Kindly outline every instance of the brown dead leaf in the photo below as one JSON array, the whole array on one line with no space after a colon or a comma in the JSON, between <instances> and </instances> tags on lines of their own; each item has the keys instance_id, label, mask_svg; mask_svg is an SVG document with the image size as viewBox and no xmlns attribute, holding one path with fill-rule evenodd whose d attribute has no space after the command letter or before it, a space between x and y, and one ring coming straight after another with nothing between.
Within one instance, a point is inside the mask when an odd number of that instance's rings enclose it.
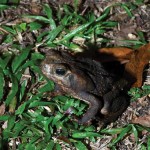
<instances>
[{"instance_id":1,"label":"brown dead leaf","mask_svg":"<svg viewBox=\"0 0 150 150\"><path fill-rule=\"evenodd\" d=\"M150 127L150 115L146 115L146 116L135 118L136 119L132 120L132 123L137 124L139 124L143 126Z\"/></svg>"},{"instance_id":2,"label":"brown dead leaf","mask_svg":"<svg viewBox=\"0 0 150 150\"><path fill-rule=\"evenodd\" d=\"M5 104L1 104L3 105L0 105L0 116L4 114L5 112Z\"/></svg>"},{"instance_id":3,"label":"brown dead leaf","mask_svg":"<svg viewBox=\"0 0 150 150\"><path fill-rule=\"evenodd\" d=\"M122 61L129 60L125 65L125 70L124 77L128 79L128 81L130 81L132 85L132 87L141 87L142 83L143 69L144 71L145 66L149 63L150 57L150 43L148 44L143 46L136 50L131 50L133 49L118 47L120 48L103 48L99 50L100 54L101 59L102 57L102 62L114 61L114 60L122 62Z\"/></svg>"},{"instance_id":4,"label":"brown dead leaf","mask_svg":"<svg viewBox=\"0 0 150 150\"><path fill-rule=\"evenodd\" d=\"M130 75L136 79L136 83L135 81L133 85L131 86L133 87L141 87L142 83L142 79L143 73L145 66L149 63L150 57L150 43L141 47L137 50L134 51L134 53L132 53L130 57L130 61L125 65L125 71L129 73Z\"/></svg>"},{"instance_id":5,"label":"brown dead leaf","mask_svg":"<svg viewBox=\"0 0 150 150\"><path fill-rule=\"evenodd\" d=\"M114 60L118 61L129 60L130 58L130 56L133 52L133 50L128 48L119 47L117 48L103 48L99 50L100 53L102 57L106 56L107 58L107 59L103 61L110 61Z\"/></svg>"}]
</instances>

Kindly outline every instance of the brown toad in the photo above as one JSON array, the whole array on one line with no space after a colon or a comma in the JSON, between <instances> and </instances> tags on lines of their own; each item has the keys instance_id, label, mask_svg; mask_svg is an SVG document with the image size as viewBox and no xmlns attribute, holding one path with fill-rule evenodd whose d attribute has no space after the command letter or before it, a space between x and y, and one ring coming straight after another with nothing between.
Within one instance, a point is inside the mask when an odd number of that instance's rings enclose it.
<instances>
[{"instance_id":1,"label":"brown toad","mask_svg":"<svg viewBox=\"0 0 150 150\"><path fill-rule=\"evenodd\" d=\"M126 80L122 79L117 80L115 75L110 73L105 70L102 64L96 61L89 58L82 58L76 57L70 54L70 53L53 50L50 50L46 56L45 60L41 64L41 68L44 75L49 79L53 80L55 83L55 90L60 92L62 94L68 94L89 104L89 108L88 109L81 119L79 119L79 123L83 124L87 122L91 119L93 119L99 112L103 117L99 119L104 123L107 123L113 121L124 111L128 104L128 100L126 98L126 92L124 92L124 88L128 85L127 84Z\"/></svg>"}]
</instances>

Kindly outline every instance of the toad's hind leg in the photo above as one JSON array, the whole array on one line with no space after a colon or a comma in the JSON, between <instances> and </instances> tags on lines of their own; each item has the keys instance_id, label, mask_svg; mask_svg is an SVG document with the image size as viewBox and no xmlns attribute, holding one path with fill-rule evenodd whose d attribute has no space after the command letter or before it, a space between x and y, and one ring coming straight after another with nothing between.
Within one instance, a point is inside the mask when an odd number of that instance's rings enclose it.
<instances>
[{"instance_id":1,"label":"toad's hind leg","mask_svg":"<svg viewBox=\"0 0 150 150\"><path fill-rule=\"evenodd\" d=\"M119 96L121 97L116 97L118 98L114 99L112 104L110 110L109 114L104 117L104 120L105 124L112 122L118 119L119 116L122 115L123 112L125 111L129 104L129 100L128 96Z\"/></svg>"},{"instance_id":2,"label":"toad's hind leg","mask_svg":"<svg viewBox=\"0 0 150 150\"><path fill-rule=\"evenodd\" d=\"M124 88L125 90L128 85L128 82L124 79L120 79L120 80L116 82L113 86L112 90L107 93L103 96L104 104L103 108L101 109L101 113L105 115L107 115L110 111L111 113L111 108L120 108L118 107L113 105L121 105L122 101L121 99L123 99L119 96L122 94L122 95L126 95L124 92ZM116 98L119 97L121 98Z\"/></svg>"}]
</instances>

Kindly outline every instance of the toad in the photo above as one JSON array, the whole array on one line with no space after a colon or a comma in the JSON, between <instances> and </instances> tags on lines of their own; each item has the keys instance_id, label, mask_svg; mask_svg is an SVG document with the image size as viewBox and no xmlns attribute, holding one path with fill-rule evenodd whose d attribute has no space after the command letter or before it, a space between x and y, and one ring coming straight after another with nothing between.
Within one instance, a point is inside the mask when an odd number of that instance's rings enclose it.
<instances>
[{"instance_id":1,"label":"toad","mask_svg":"<svg viewBox=\"0 0 150 150\"><path fill-rule=\"evenodd\" d=\"M117 119L119 115L121 115L128 105L128 101L126 92L126 88L128 84L125 79L120 79L115 75L106 71L104 67L101 63L96 61L89 58L77 57L67 52L62 51L50 50L46 55L46 57L41 64L41 69L44 75L49 79L54 81L55 85L55 90L61 94L67 94L72 96L87 103L88 103L89 107L85 114L77 121L81 124L87 123L90 120L94 119L99 114L101 115L100 119L103 123L107 123L113 121Z\"/></svg>"}]
</instances>

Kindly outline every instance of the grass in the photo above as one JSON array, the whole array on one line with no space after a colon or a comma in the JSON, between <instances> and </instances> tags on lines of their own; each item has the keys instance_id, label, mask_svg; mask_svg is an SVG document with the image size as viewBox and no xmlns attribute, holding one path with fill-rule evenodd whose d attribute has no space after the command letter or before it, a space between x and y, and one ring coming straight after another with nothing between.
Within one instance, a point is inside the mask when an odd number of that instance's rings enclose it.
<instances>
[{"instance_id":1,"label":"grass","mask_svg":"<svg viewBox=\"0 0 150 150\"><path fill-rule=\"evenodd\" d=\"M150 92L150 86L149 85L145 85L140 88L131 88L129 92L128 90L128 93L131 97L131 101L133 101L137 100L137 99L145 96L149 94Z\"/></svg>"},{"instance_id":2,"label":"grass","mask_svg":"<svg viewBox=\"0 0 150 150\"><path fill-rule=\"evenodd\" d=\"M105 135L110 135L115 137L110 142L108 145L111 149L116 149L116 144L129 134L133 132L137 144L139 144L139 133L143 130L150 130L150 129L137 125L130 124L120 128L107 128L97 131L97 126L91 125L85 126L77 124L75 120L75 116L79 116L83 114L87 108L86 104L69 96L58 96L51 99L48 93L54 89L54 83L48 80L43 76L39 67L39 62L45 58L42 53L34 51L40 48L48 47L51 48L55 48L63 46L73 51L81 51L83 47L87 47L88 43L108 43L110 39L103 37L103 34L110 30L118 24L117 22L108 20L110 13L111 7L107 7L101 15L100 17L96 17L91 11L84 15L78 14L77 9L76 11L68 5L63 5L63 11L60 9L54 17L53 11L46 3L43 7L44 16L27 15L26 13L23 17L33 19L33 21L28 23L24 22L14 25L9 26L4 24L0 25L0 32L3 36L2 45L10 44L9 48L5 48L6 50L1 54L0 63L0 96L1 104L5 104L5 113L0 115L1 128L0 145L0 149L5 149L9 142L10 150L15 144L13 143L20 143L15 147L20 150L27 149L25 150L34 149L40 150L43 149L50 150L54 149L59 150L64 146L70 148L82 149L86 150L88 147L85 141L87 139L94 143L97 138L105 139ZM24 32L34 32L38 33L35 36L35 42L31 44L23 45ZM124 9L130 17L133 17L132 11L137 5L118 4ZM134 89L128 94L132 94L133 99L142 96L144 92L140 90ZM139 46L145 44L142 32L139 33L140 39L139 41L131 41L135 46ZM143 150L150 146L150 138L149 136L147 144L140 144ZM5 3L0 4L0 9L3 10L11 7ZM83 39L84 42L82 46L74 41L75 37L77 39ZM140 3L143 1L136 1L136 3ZM50 30L44 30L44 28L48 28ZM140 96L137 94L141 93Z\"/></svg>"}]
</instances>

